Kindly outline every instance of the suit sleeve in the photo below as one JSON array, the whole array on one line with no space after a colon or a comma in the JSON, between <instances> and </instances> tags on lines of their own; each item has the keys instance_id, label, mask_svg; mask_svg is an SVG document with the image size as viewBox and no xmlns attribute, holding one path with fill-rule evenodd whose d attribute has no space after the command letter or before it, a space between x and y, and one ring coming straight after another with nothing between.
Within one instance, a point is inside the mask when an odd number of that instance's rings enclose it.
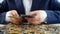
<instances>
[{"instance_id":1,"label":"suit sleeve","mask_svg":"<svg viewBox=\"0 0 60 34\"><path fill-rule=\"evenodd\" d=\"M8 10L8 6L6 0L5 0L1 3L0 4L0 24L6 24L5 19L6 13Z\"/></svg>"},{"instance_id":2,"label":"suit sleeve","mask_svg":"<svg viewBox=\"0 0 60 34\"><path fill-rule=\"evenodd\" d=\"M60 23L60 4L58 0L50 0L48 7L48 10L46 10L47 16L47 20L48 24L51 24Z\"/></svg>"},{"instance_id":3,"label":"suit sleeve","mask_svg":"<svg viewBox=\"0 0 60 34\"><path fill-rule=\"evenodd\" d=\"M60 11L56 11L48 10L46 11L47 13L47 24L53 24L60 23Z\"/></svg>"}]
</instances>

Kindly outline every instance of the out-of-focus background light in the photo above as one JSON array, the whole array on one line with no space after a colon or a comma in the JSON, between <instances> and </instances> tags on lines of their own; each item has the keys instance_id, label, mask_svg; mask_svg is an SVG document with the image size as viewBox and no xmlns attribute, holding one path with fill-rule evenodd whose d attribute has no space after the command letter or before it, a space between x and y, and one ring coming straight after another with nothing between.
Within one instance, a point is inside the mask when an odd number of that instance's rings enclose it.
<instances>
[{"instance_id":1,"label":"out-of-focus background light","mask_svg":"<svg viewBox=\"0 0 60 34\"><path fill-rule=\"evenodd\" d=\"M60 0L58 0L56 1L60 3Z\"/></svg>"},{"instance_id":2,"label":"out-of-focus background light","mask_svg":"<svg viewBox=\"0 0 60 34\"><path fill-rule=\"evenodd\" d=\"M0 0L0 3L4 2L2 1L4 0Z\"/></svg>"}]
</instances>

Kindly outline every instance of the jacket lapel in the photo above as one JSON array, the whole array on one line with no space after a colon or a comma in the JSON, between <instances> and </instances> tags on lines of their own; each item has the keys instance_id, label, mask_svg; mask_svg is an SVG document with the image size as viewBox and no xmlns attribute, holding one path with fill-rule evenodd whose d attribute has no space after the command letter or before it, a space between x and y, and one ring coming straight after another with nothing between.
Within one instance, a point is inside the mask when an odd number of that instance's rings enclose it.
<instances>
[{"instance_id":1,"label":"jacket lapel","mask_svg":"<svg viewBox=\"0 0 60 34\"><path fill-rule=\"evenodd\" d=\"M19 14L25 14L25 11L22 0L15 0L16 6L17 6L17 10Z\"/></svg>"},{"instance_id":2,"label":"jacket lapel","mask_svg":"<svg viewBox=\"0 0 60 34\"><path fill-rule=\"evenodd\" d=\"M20 12L17 13L22 13L23 14L24 13L25 15L25 11L22 0L15 0L16 6L17 6L17 10ZM31 11L35 10L39 10L40 8L39 9L39 5L41 1L42 0L32 0L32 2Z\"/></svg>"},{"instance_id":3,"label":"jacket lapel","mask_svg":"<svg viewBox=\"0 0 60 34\"><path fill-rule=\"evenodd\" d=\"M39 5L41 0L33 0L32 4L31 11L35 10L39 10Z\"/></svg>"},{"instance_id":4,"label":"jacket lapel","mask_svg":"<svg viewBox=\"0 0 60 34\"><path fill-rule=\"evenodd\" d=\"M31 11L38 10L47 10L48 8L47 9L49 1L50 0L33 0L32 7L31 6Z\"/></svg>"},{"instance_id":5,"label":"jacket lapel","mask_svg":"<svg viewBox=\"0 0 60 34\"><path fill-rule=\"evenodd\" d=\"M46 10L48 6L48 1L50 0L32 0L32 4L31 11L38 10ZM19 14L22 13L20 14L25 14L25 11L22 0L15 0L15 1L17 8Z\"/></svg>"}]
</instances>

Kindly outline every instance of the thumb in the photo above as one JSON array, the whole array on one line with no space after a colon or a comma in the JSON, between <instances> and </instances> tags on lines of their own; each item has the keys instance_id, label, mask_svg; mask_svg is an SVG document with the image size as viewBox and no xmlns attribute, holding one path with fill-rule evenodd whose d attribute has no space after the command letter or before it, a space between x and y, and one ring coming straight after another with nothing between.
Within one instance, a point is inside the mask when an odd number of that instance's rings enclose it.
<instances>
[{"instance_id":1,"label":"thumb","mask_svg":"<svg viewBox=\"0 0 60 34\"><path fill-rule=\"evenodd\" d=\"M19 15L16 10L12 10L12 11L15 16L19 16Z\"/></svg>"},{"instance_id":2,"label":"thumb","mask_svg":"<svg viewBox=\"0 0 60 34\"><path fill-rule=\"evenodd\" d=\"M9 11L12 16L19 16L17 12L18 11L13 10L11 11Z\"/></svg>"},{"instance_id":3,"label":"thumb","mask_svg":"<svg viewBox=\"0 0 60 34\"><path fill-rule=\"evenodd\" d=\"M34 10L32 13L31 11L29 15L34 16L37 14Z\"/></svg>"}]
</instances>

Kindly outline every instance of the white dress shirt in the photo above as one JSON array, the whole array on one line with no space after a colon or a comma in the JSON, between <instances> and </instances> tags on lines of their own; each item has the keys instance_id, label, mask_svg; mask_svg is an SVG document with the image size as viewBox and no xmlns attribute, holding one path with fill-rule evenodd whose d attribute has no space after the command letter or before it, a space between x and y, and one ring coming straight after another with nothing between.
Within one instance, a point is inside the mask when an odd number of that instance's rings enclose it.
<instances>
[{"instance_id":1,"label":"white dress shirt","mask_svg":"<svg viewBox=\"0 0 60 34\"><path fill-rule=\"evenodd\" d=\"M23 4L25 8L25 14L28 15L31 9L32 4L32 0L23 0Z\"/></svg>"},{"instance_id":2,"label":"white dress shirt","mask_svg":"<svg viewBox=\"0 0 60 34\"><path fill-rule=\"evenodd\" d=\"M23 4L25 8L25 12L27 16L28 15L31 9L32 4L32 0L23 0ZM44 22L47 17L47 13L44 11L40 11L41 13L42 22ZM10 16L8 11L6 15L6 20L7 22L11 20L10 19L8 16Z\"/></svg>"}]
</instances>

